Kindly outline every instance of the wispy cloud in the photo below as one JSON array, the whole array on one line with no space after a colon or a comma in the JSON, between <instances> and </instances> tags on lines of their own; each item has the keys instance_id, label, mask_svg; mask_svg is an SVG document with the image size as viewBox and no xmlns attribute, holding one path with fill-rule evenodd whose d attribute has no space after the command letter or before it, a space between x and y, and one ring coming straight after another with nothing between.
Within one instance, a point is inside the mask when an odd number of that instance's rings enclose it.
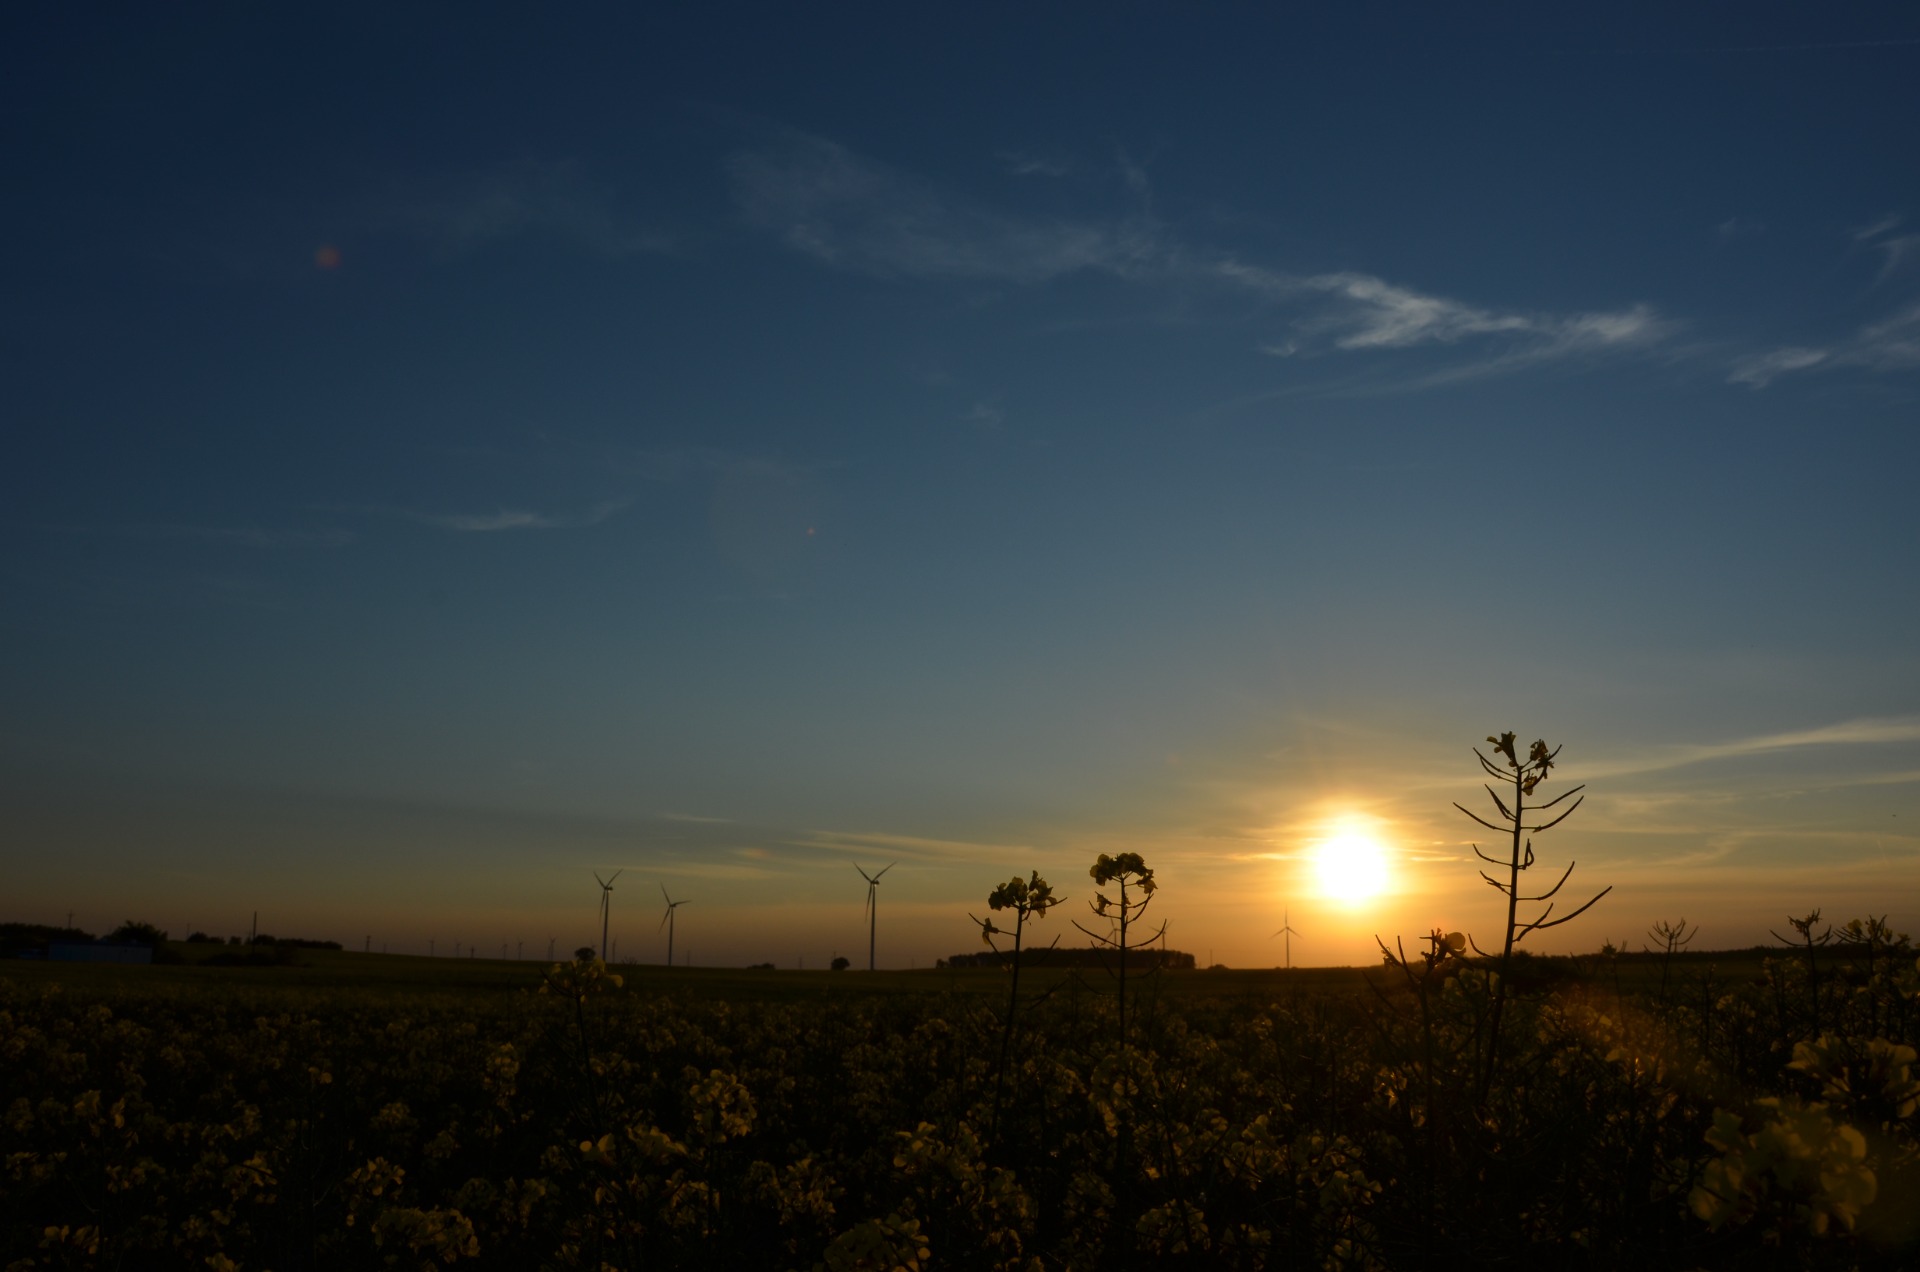
<instances>
[{"instance_id":1,"label":"wispy cloud","mask_svg":"<svg viewBox=\"0 0 1920 1272\"><path fill-rule=\"evenodd\" d=\"M1479 360L1441 374L1443 379L1485 374L1548 360L1653 346L1678 327L1644 304L1617 311L1563 314L1499 311L1419 291L1363 273L1344 272L1299 276L1228 260L1212 267L1219 279L1277 303L1302 309L1289 339L1264 345L1262 350L1279 357L1328 348L1346 351L1398 350L1427 345L1456 345L1474 341L1493 350Z\"/></svg>"},{"instance_id":2,"label":"wispy cloud","mask_svg":"<svg viewBox=\"0 0 1920 1272\"><path fill-rule=\"evenodd\" d=\"M1766 228L1765 223L1755 219L1738 216L1732 216L1715 226L1715 232L1718 238L1724 241L1757 237L1764 233Z\"/></svg>"},{"instance_id":3,"label":"wispy cloud","mask_svg":"<svg viewBox=\"0 0 1920 1272\"><path fill-rule=\"evenodd\" d=\"M996 405L986 402L975 402L963 416L968 422L982 428L992 430L1001 428L1005 421L1005 411Z\"/></svg>"},{"instance_id":4,"label":"wispy cloud","mask_svg":"<svg viewBox=\"0 0 1920 1272\"><path fill-rule=\"evenodd\" d=\"M485 513L445 513L406 508L339 505L320 505L322 511L376 517L394 517L458 533L493 533L507 531L583 528L604 522L631 504L631 499L600 502L577 514L551 514L522 509L507 508Z\"/></svg>"},{"instance_id":5,"label":"wispy cloud","mask_svg":"<svg viewBox=\"0 0 1920 1272\"><path fill-rule=\"evenodd\" d=\"M1852 230L1850 234L1855 242L1872 248L1882 254L1883 260L1877 281L1884 281L1911 261L1920 260L1920 233L1894 234L1890 232L1904 223L1904 217L1896 213L1886 215L1869 225Z\"/></svg>"},{"instance_id":6,"label":"wispy cloud","mask_svg":"<svg viewBox=\"0 0 1920 1272\"><path fill-rule=\"evenodd\" d=\"M506 509L486 514L440 514L417 511L403 511L400 515L422 523L457 532L490 533L503 531L578 528L599 524L626 507L630 501L610 501L595 505L583 513L575 515L552 515L523 510Z\"/></svg>"},{"instance_id":7,"label":"wispy cloud","mask_svg":"<svg viewBox=\"0 0 1920 1272\"><path fill-rule=\"evenodd\" d=\"M673 251L673 237L617 211L610 196L573 163L520 163L471 172L414 179L377 197L364 200L348 219L369 231L408 234L428 240L443 252L460 254L519 234L541 232L560 235L595 253L611 257Z\"/></svg>"},{"instance_id":8,"label":"wispy cloud","mask_svg":"<svg viewBox=\"0 0 1920 1272\"><path fill-rule=\"evenodd\" d=\"M1851 339L1826 348L1790 347L1739 360L1730 372L1727 380L1757 389L1765 387L1781 375L1815 368L1860 367L1879 372L1896 372L1920 368L1920 302L1916 302L1878 322L1861 327Z\"/></svg>"},{"instance_id":9,"label":"wispy cloud","mask_svg":"<svg viewBox=\"0 0 1920 1272\"><path fill-rule=\"evenodd\" d=\"M736 154L729 166L743 220L826 265L881 276L986 280L1035 286L1078 273L1100 273L1144 286L1188 290L1225 288L1295 312L1288 337L1262 343L1264 351L1282 356L1325 351L1359 353L1474 344L1474 361L1449 373L1451 378L1496 373L1539 362L1657 345L1678 326L1643 304L1616 311L1552 313L1504 311L1427 293L1362 272L1290 273L1181 243L1150 213L1148 173L1122 152L1116 162L1136 209L1107 219L1035 218L984 206L817 137L791 134L774 146Z\"/></svg>"},{"instance_id":10,"label":"wispy cloud","mask_svg":"<svg viewBox=\"0 0 1920 1272\"><path fill-rule=\"evenodd\" d=\"M1853 228L1848 232L1854 241L1862 243L1869 242L1902 224L1903 218L1900 213L1888 213L1863 226Z\"/></svg>"},{"instance_id":11,"label":"wispy cloud","mask_svg":"<svg viewBox=\"0 0 1920 1272\"><path fill-rule=\"evenodd\" d=\"M1154 226L1139 219L1103 223L1062 219L1040 220L1012 216L936 190L921 180L864 158L827 139L794 134L779 146L736 154L728 164L741 214L749 224L778 235L791 247L830 265L873 274L1035 283L1086 270L1125 274L1144 268L1162 254Z\"/></svg>"},{"instance_id":12,"label":"wispy cloud","mask_svg":"<svg viewBox=\"0 0 1920 1272\"><path fill-rule=\"evenodd\" d=\"M1072 169L1064 163L1016 151L1002 151L995 156L1009 174L1017 176L1041 176L1054 178L1065 177Z\"/></svg>"},{"instance_id":13,"label":"wispy cloud","mask_svg":"<svg viewBox=\"0 0 1920 1272\"><path fill-rule=\"evenodd\" d=\"M285 547L340 547L352 543L356 536L350 531L334 529L312 531L242 527L216 527L170 524L63 525L46 527L58 533L142 539L191 541L261 549Z\"/></svg>"},{"instance_id":14,"label":"wispy cloud","mask_svg":"<svg viewBox=\"0 0 1920 1272\"><path fill-rule=\"evenodd\" d=\"M1582 767L1582 777L1601 778L1660 771L1693 764L1793 750L1839 746L1886 745L1920 742L1920 717L1889 717L1885 718L1861 718L1808 729L1757 735L1718 743L1651 749L1634 757Z\"/></svg>"},{"instance_id":15,"label":"wispy cloud","mask_svg":"<svg viewBox=\"0 0 1920 1272\"><path fill-rule=\"evenodd\" d=\"M1737 362L1727 378L1730 383L1743 384L1756 389L1764 387L1781 375L1810 368L1827 361L1832 356L1829 350L1804 347L1786 347L1747 357Z\"/></svg>"},{"instance_id":16,"label":"wispy cloud","mask_svg":"<svg viewBox=\"0 0 1920 1272\"><path fill-rule=\"evenodd\" d=\"M1032 845L959 841L883 832L852 832L818 830L811 832L805 846L818 849L832 848L850 852L867 851L886 851L916 858L933 860L955 858L974 860L1036 851Z\"/></svg>"}]
</instances>

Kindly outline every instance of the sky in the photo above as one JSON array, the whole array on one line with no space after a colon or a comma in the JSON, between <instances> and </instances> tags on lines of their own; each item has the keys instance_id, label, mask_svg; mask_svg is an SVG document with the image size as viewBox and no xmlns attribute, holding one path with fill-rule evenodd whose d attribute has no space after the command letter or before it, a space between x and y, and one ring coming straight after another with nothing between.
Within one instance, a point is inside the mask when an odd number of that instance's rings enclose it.
<instances>
[{"instance_id":1,"label":"sky","mask_svg":"<svg viewBox=\"0 0 1920 1272\"><path fill-rule=\"evenodd\" d=\"M551 11L485 6L11 7L0 18L0 428L0 919L240 933L250 928L399 952L547 955L597 937L600 875L616 872L611 928L620 958L664 959L662 888L679 900L675 955L713 965L864 960L866 872L897 862L878 888L877 961L903 968L974 948L990 888L1036 869L1070 900L1041 931L1078 945L1097 854L1138 851L1156 872L1169 945L1236 967L1278 964L1288 918L1296 963L1357 964L1437 926L1497 940L1505 903L1476 874L1477 746L1504 730L1564 747L1543 797L1586 783L1580 811L1537 841L1538 876L1578 861L1565 897L1613 889L1589 912L1528 942L1545 953L1642 943L1651 923L1686 917L1705 948L1753 945L1813 908L1920 931L1920 239L1920 14L1908 6L742 5ZM1370 842L1384 862L1377 896L1333 896L1318 864Z\"/></svg>"}]
</instances>

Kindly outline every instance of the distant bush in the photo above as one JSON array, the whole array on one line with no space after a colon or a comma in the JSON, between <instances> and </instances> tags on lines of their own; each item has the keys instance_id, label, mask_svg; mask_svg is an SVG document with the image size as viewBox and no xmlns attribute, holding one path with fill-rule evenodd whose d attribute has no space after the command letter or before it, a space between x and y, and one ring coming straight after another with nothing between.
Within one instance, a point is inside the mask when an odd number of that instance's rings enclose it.
<instances>
[{"instance_id":1,"label":"distant bush","mask_svg":"<svg viewBox=\"0 0 1920 1272\"><path fill-rule=\"evenodd\" d=\"M842 955L834 958L831 962L830 967L832 971L838 972L847 970L850 966L850 960Z\"/></svg>"},{"instance_id":2,"label":"distant bush","mask_svg":"<svg viewBox=\"0 0 1920 1272\"><path fill-rule=\"evenodd\" d=\"M157 948L169 938L167 932L148 922L128 919L107 935L106 941L137 944Z\"/></svg>"}]
</instances>

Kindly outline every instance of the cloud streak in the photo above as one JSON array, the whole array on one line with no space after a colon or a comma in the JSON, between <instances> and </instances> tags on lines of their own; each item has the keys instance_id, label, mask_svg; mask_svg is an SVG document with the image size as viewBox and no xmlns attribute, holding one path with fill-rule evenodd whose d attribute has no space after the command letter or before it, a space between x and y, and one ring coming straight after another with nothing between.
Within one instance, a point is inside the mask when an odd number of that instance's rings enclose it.
<instances>
[{"instance_id":1,"label":"cloud streak","mask_svg":"<svg viewBox=\"0 0 1920 1272\"><path fill-rule=\"evenodd\" d=\"M1719 760L1756 756L1792 750L1838 746L1888 745L1920 742L1920 717L1892 717L1888 718L1861 718L1808 729L1766 734L1719 743L1660 749L1649 753L1645 757L1583 767L1581 776L1594 779L1660 771Z\"/></svg>"},{"instance_id":2,"label":"cloud streak","mask_svg":"<svg viewBox=\"0 0 1920 1272\"><path fill-rule=\"evenodd\" d=\"M192 541L262 549L286 547L340 547L353 543L356 536L350 531L335 529L312 531L266 529L258 527L216 527L164 524L127 524L123 525L80 525L47 527L61 533L83 535L99 535L123 538Z\"/></svg>"},{"instance_id":3,"label":"cloud streak","mask_svg":"<svg viewBox=\"0 0 1920 1272\"><path fill-rule=\"evenodd\" d=\"M599 503L578 514L549 514L523 509L507 508L485 513L443 513L404 508L322 505L324 511L382 517L394 517L457 533L495 533L511 531L582 528L600 524L629 506L632 500L616 500Z\"/></svg>"},{"instance_id":4,"label":"cloud streak","mask_svg":"<svg viewBox=\"0 0 1920 1272\"><path fill-rule=\"evenodd\" d=\"M616 211L607 196L572 163L512 163L480 171L415 181L361 205L352 220L372 232L403 234L425 239L447 254L459 255L520 234L545 232L562 236L597 254L613 258L671 252L675 245L670 235L638 224Z\"/></svg>"},{"instance_id":5,"label":"cloud streak","mask_svg":"<svg viewBox=\"0 0 1920 1272\"><path fill-rule=\"evenodd\" d=\"M1647 348L1663 341L1678 328L1645 304L1623 310L1564 314L1499 311L1425 293L1367 274L1349 271L1314 275L1291 275L1228 259L1213 266L1213 274L1226 283L1282 305L1290 305L1307 311L1294 322L1292 338L1263 347L1270 355L1288 357L1327 349L1363 352L1475 343L1495 350L1479 360L1429 377L1424 384L1508 370L1551 360Z\"/></svg>"},{"instance_id":6,"label":"cloud streak","mask_svg":"<svg viewBox=\"0 0 1920 1272\"><path fill-rule=\"evenodd\" d=\"M1883 373L1892 373L1920 368L1920 302L1915 302L1875 323L1862 326L1851 339L1828 347L1785 347L1738 361L1729 373L1728 382L1762 389L1783 375L1819 368L1856 367Z\"/></svg>"},{"instance_id":7,"label":"cloud streak","mask_svg":"<svg viewBox=\"0 0 1920 1272\"><path fill-rule=\"evenodd\" d=\"M925 182L866 159L827 139L795 134L779 147L736 154L727 165L741 217L752 227L775 234L790 247L825 264L874 275L1037 283L1086 270L1125 275L1147 268L1162 253L1155 226L1141 218L1111 223L1023 219L943 195Z\"/></svg>"},{"instance_id":8,"label":"cloud streak","mask_svg":"<svg viewBox=\"0 0 1920 1272\"><path fill-rule=\"evenodd\" d=\"M776 146L735 154L728 166L741 219L825 266L883 277L1041 285L1076 274L1100 274L1146 287L1227 290L1294 313L1289 338L1262 345L1269 354L1400 352L1420 347L1474 346L1475 361L1435 379L1491 374L1541 362L1652 347L1678 327L1644 304L1616 311L1539 313L1497 310L1427 293L1359 271L1302 274L1279 271L1179 243L1147 210L1145 172L1122 156L1122 173L1141 210L1110 219L1036 219L982 206L818 137L791 134ZM1020 156L1001 156L1016 171L1063 175Z\"/></svg>"},{"instance_id":9,"label":"cloud streak","mask_svg":"<svg viewBox=\"0 0 1920 1272\"><path fill-rule=\"evenodd\" d=\"M413 520L440 528L463 533L493 533L505 531L580 528L599 524L626 507L629 501L610 501L595 505L584 513L576 515L551 515L522 510L505 510L483 514L439 514L411 511L402 514Z\"/></svg>"}]
</instances>

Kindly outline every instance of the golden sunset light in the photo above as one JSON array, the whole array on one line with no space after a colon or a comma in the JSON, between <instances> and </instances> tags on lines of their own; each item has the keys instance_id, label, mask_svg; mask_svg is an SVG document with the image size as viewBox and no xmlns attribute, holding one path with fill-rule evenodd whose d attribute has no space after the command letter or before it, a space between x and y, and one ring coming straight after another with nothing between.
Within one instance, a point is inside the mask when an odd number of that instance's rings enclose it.
<instances>
[{"instance_id":1,"label":"golden sunset light","mask_svg":"<svg viewBox=\"0 0 1920 1272\"><path fill-rule=\"evenodd\" d=\"M1920 163L1920 5L746 4L707 5L8 5L0 509L0 1268L921 1269L1920 1269Z\"/></svg>"},{"instance_id":2,"label":"golden sunset light","mask_svg":"<svg viewBox=\"0 0 1920 1272\"><path fill-rule=\"evenodd\" d=\"M1390 854L1372 834L1362 829L1351 828L1341 830L1315 847L1312 853L1314 875L1321 897L1348 907L1355 907L1376 899L1391 888L1391 866Z\"/></svg>"}]
</instances>

